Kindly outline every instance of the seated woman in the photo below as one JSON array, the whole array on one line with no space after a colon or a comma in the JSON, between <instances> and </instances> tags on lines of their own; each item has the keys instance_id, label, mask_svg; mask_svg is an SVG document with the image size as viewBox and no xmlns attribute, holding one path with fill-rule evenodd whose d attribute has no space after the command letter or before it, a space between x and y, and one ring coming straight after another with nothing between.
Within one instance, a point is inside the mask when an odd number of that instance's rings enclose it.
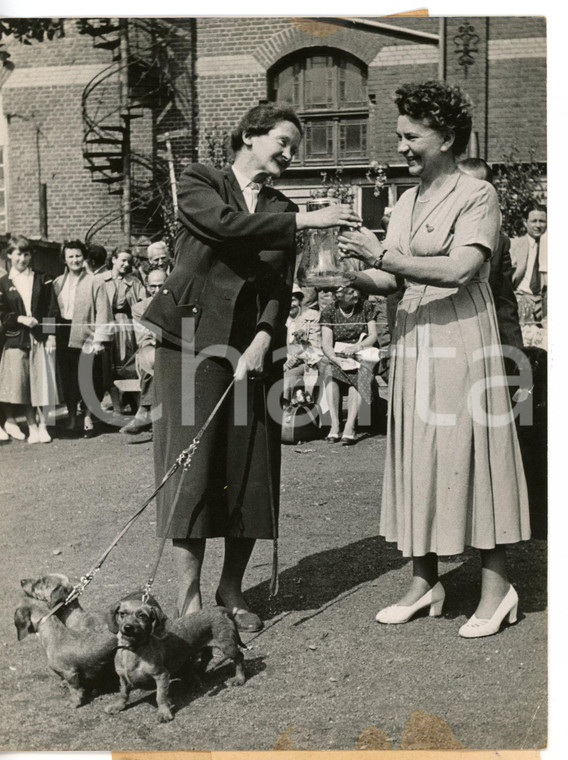
<instances>
[{"instance_id":1,"label":"seated woman","mask_svg":"<svg viewBox=\"0 0 568 760\"><path fill-rule=\"evenodd\" d=\"M358 360L355 355L363 349L375 345L377 338L377 328L375 318L375 307L367 301L362 301L358 290L350 286L337 289L335 304L324 307L321 313L322 337L322 349L327 360L325 364L325 379L332 426L326 439L330 443L335 443L341 439L342 445L353 445L356 441L355 435L357 418L363 399L370 403L372 376L372 367L367 362ZM340 436L341 417L340 412L341 386L348 386L348 413L343 435Z\"/></svg>"},{"instance_id":2,"label":"seated woman","mask_svg":"<svg viewBox=\"0 0 568 760\"><path fill-rule=\"evenodd\" d=\"M303 307L304 295L300 288L293 290L289 317L286 324L287 328L287 359L284 365L283 398L285 405L289 404L292 400L296 389L303 389L307 395L311 396L318 377L318 363L322 359L320 315L319 311Z\"/></svg>"}]
</instances>

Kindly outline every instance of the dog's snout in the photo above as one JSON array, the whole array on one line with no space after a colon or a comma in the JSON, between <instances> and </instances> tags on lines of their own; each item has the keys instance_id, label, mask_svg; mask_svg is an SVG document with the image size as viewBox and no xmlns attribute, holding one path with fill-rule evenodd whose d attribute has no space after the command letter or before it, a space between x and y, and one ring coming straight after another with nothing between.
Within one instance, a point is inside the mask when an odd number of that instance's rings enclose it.
<instances>
[{"instance_id":1,"label":"dog's snout","mask_svg":"<svg viewBox=\"0 0 568 760\"><path fill-rule=\"evenodd\" d=\"M136 626L133 625L128 623L126 623L121 626L122 632L127 635L128 635L132 634L136 632Z\"/></svg>"}]
</instances>

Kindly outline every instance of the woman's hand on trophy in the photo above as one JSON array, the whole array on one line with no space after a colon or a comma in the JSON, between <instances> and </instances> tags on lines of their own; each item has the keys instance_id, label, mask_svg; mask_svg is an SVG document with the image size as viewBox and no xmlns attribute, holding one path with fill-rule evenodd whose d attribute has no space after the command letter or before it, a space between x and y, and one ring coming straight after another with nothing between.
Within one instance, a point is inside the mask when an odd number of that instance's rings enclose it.
<instances>
[{"instance_id":1,"label":"woman's hand on trophy","mask_svg":"<svg viewBox=\"0 0 568 760\"><path fill-rule=\"evenodd\" d=\"M338 226L352 228L359 228L363 222L360 217L348 204L333 204L317 211L305 212L299 212L296 216L297 229L316 228L320 229Z\"/></svg>"},{"instance_id":2,"label":"woman's hand on trophy","mask_svg":"<svg viewBox=\"0 0 568 760\"><path fill-rule=\"evenodd\" d=\"M383 246L374 234L368 229L364 227L358 230L348 230L343 232L338 238L338 244L341 258L354 258L362 261L368 264L372 265L383 251Z\"/></svg>"}]
</instances>

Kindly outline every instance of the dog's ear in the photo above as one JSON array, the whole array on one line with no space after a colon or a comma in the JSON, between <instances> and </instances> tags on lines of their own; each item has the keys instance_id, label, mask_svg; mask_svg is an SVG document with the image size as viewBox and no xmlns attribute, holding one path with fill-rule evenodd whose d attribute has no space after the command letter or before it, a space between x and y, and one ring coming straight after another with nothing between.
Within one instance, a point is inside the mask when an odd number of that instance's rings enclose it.
<instances>
[{"instance_id":1,"label":"dog's ear","mask_svg":"<svg viewBox=\"0 0 568 760\"><path fill-rule=\"evenodd\" d=\"M50 595L49 603L49 607L52 608L61 602L64 602L67 597L72 590L72 587L59 584L52 591Z\"/></svg>"},{"instance_id":2,"label":"dog's ear","mask_svg":"<svg viewBox=\"0 0 568 760\"><path fill-rule=\"evenodd\" d=\"M165 614L159 606L151 606L152 624L152 634L158 638L163 638L165 634L165 626L167 618Z\"/></svg>"},{"instance_id":3,"label":"dog's ear","mask_svg":"<svg viewBox=\"0 0 568 760\"><path fill-rule=\"evenodd\" d=\"M35 628L31 619L31 608L24 604L16 609L14 617L14 623L17 629L17 637L19 641L23 640L27 635L35 632Z\"/></svg>"},{"instance_id":4,"label":"dog's ear","mask_svg":"<svg viewBox=\"0 0 568 760\"><path fill-rule=\"evenodd\" d=\"M116 617L119 608L121 603L119 601L114 605L110 608L106 615L106 619L107 625L110 631L115 634L118 634L118 623Z\"/></svg>"}]
</instances>

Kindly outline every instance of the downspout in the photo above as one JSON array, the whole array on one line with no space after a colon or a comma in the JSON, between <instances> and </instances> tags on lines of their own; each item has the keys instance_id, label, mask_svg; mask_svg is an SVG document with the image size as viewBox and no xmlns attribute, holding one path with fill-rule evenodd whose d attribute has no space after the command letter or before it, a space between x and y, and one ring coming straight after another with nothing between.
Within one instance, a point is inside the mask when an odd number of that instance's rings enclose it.
<instances>
[{"instance_id":1,"label":"downspout","mask_svg":"<svg viewBox=\"0 0 568 760\"><path fill-rule=\"evenodd\" d=\"M447 59L447 51L446 28L447 24L445 16L439 19L439 50L438 73L438 79L441 81L445 81L446 77Z\"/></svg>"}]
</instances>

